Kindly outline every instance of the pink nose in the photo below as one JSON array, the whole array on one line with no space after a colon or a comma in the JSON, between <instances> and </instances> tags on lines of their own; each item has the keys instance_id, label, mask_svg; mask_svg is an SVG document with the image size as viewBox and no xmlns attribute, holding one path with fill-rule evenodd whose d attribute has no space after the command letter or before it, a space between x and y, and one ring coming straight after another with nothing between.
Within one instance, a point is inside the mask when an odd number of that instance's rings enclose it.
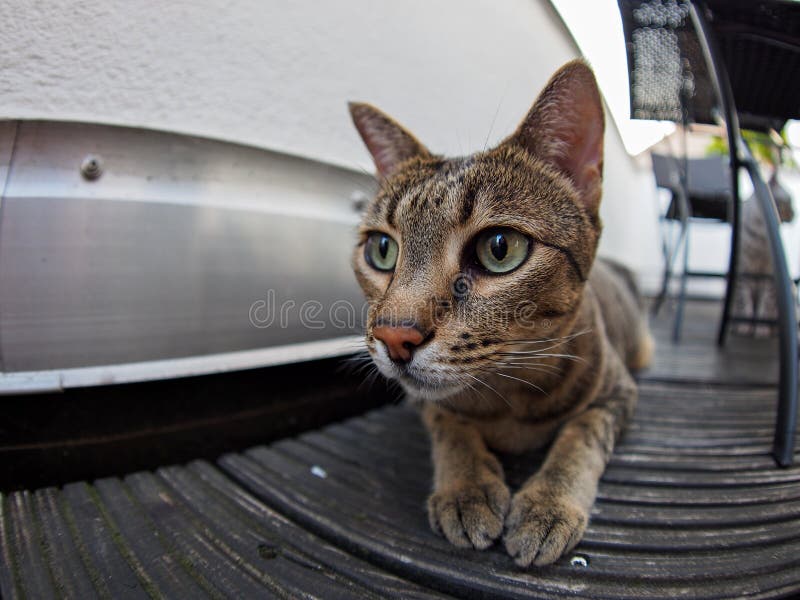
<instances>
[{"instance_id":1,"label":"pink nose","mask_svg":"<svg viewBox=\"0 0 800 600\"><path fill-rule=\"evenodd\" d=\"M425 336L415 327L408 327L378 326L373 329L373 334L375 338L381 341L385 344L390 356L393 361L405 363L411 360L413 351L417 347L425 340Z\"/></svg>"}]
</instances>

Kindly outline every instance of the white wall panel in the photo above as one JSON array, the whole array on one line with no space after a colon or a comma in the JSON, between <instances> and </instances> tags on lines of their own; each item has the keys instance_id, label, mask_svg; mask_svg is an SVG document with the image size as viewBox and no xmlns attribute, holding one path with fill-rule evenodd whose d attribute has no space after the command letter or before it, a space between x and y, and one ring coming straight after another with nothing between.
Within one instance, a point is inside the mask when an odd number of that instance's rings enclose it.
<instances>
[{"instance_id":1,"label":"white wall panel","mask_svg":"<svg viewBox=\"0 0 800 600\"><path fill-rule=\"evenodd\" d=\"M366 100L381 106L415 131L434 151L452 154L466 153L497 141L513 129L553 70L578 53L551 6L545 0L406 0L399 2L368 0L341 0L336 2L239 0L221 2L128 0L24 2L0 0L0 117L90 121L139 126L213 137L287 152L355 168L371 169L371 163L349 121L345 104L348 99ZM607 143L604 253L623 260L642 273L656 271L659 259L650 177L635 170L611 121Z\"/></svg>"}]
</instances>

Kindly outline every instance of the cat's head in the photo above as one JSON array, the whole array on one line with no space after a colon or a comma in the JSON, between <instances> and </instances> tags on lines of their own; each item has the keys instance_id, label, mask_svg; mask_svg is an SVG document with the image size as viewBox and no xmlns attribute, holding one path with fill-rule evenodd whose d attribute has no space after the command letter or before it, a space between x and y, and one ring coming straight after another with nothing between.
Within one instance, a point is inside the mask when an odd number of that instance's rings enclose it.
<instances>
[{"instance_id":1,"label":"cat's head","mask_svg":"<svg viewBox=\"0 0 800 600\"><path fill-rule=\"evenodd\" d=\"M380 182L379 191L364 213L352 264L369 303L366 343L373 360L385 377L398 381L412 397L438 400L473 386L476 375L499 369L499 358L525 340L544 340L560 334L572 321L595 254L601 227L598 213L601 191L604 122L602 104L592 70L582 61L572 61L557 71L515 132L495 148L462 158L446 158L434 155L398 123L369 104L350 104L353 121L375 161Z\"/></svg>"}]
</instances>

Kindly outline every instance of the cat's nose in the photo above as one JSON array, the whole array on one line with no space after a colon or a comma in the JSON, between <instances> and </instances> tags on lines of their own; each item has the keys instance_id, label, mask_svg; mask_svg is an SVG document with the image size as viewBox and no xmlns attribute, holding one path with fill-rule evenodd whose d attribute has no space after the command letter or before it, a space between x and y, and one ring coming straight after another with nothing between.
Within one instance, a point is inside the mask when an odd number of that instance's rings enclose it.
<instances>
[{"instance_id":1,"label":"cat's nose","mask_svg":"<svg viewBox=\"0 0 800 600\"><path fill-rule=\"evenodd\" d=\"M375 327L373 330L374 337L384 343L392 360L399 363L406 363L410 361L414 350L425 341L426 337L414 326L392 326L384 325Z\"/></svg>"}]
</instances>

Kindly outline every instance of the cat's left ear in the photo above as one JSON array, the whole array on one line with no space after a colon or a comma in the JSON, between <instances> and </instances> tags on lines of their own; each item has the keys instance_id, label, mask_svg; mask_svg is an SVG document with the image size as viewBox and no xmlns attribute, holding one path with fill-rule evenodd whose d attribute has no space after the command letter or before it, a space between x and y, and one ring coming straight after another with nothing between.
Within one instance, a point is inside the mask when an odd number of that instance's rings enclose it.
<instances>
[{"instance_id":1,"label":"cat's left ear","mask_svg":"<svg viewBox=\"0 0 800 600\"><path fill-rule=\"evenodd\" d=\"M371 154L379 174L385 178L393 174L402 163L414 157L430 157L431 155L427 148L402 126L390 117L375 107L365 103L349 102L349 108L354 124Z\"/></svg>"},{"instance_id":2,"label":"cat's left ear","mask_svg":"<svg viewBox=\"0 0 800 600\"><path fill-rule=\"evenodd\" d=\"M582 202L590 215L597 216L602 190L604 116L601 96L593 72L583 60L575 60L565 65L555 73L525 118L514 133L503 143L512 143L522 147L534 155L548 162L569 176L581 195Z\"/></svg>"}]
</instances>

